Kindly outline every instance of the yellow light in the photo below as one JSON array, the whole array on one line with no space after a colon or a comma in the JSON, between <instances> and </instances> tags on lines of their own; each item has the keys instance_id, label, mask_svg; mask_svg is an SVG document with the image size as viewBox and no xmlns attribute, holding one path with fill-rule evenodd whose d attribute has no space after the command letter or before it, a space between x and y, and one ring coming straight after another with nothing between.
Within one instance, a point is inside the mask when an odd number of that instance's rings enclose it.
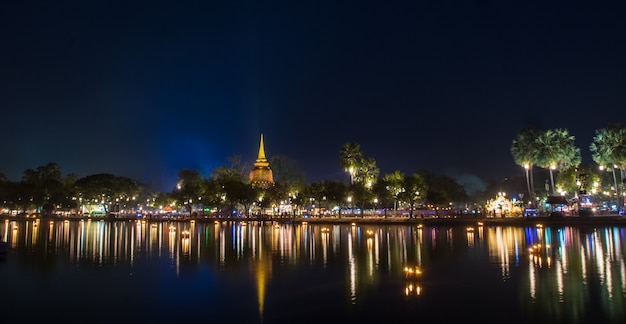
<instances>
[{"instance_id":1,"label":"yellow light","mask_svg":"<svg viewBox=\"0 0 626 324\"><path fill-rule=\"evenodd\" d=\"M420 276L421 276L422 272L420 268L418 266L412 267L405 266L404 270L405 274L405 276L407 279L412 278L416 278Z\"/></svg>"}]
</instances>

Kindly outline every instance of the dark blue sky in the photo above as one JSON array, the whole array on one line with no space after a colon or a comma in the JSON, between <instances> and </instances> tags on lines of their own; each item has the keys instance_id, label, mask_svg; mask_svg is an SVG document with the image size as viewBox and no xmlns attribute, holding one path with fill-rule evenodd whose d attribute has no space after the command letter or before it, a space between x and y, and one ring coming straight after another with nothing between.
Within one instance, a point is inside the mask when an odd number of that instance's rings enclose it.
<instances>
[{"instance_id":1,"label":"dark blue sky","mask_svg":"<svg viewBox=\"0 0 626 324\"><path fill-rule=\"evenodd\" d=\"M265 134L267 156L286 155L298 161L308 180L347 179L338 164L338 150L347 141L359 142L365 155L375 159L383 174L398 169L409 174L421 168L455 177L471 186L467 179L497 179L523 173L514 163L509 150L517 129L530 125L542 128L569 128L583 154L583 164L591 163L588 148L596 129L624 120L626 77L625 8L616 2L506 1L433 1L379 2L291 1L283 3L255 1L5 1L0 4L0 32L3 44L0 53L0 99L3 145L0 172L18 181L24 170L57 161L65 172L83 176L102 172L131 177L166 191L172 188L179 169L198 169L206 175L233 155L241 155L245 162L254 162L260 133Z\"/></svg>"}]
</instances>

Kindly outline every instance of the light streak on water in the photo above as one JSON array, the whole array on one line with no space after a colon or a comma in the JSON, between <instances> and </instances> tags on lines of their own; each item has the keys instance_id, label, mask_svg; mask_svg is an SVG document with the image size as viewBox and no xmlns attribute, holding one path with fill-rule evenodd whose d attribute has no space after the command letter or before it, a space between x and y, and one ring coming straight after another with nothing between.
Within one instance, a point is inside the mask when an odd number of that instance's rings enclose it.
<instances>
[{"instance_id":1,"label":"light streak on water","mask_svg":"<svg viewBox=\"0 0 626 324\"><path fill-rule=\"evenodd\" d=\"M473 259L469 267L484 261L492 277L483 280L520 290L518 296L537 307L545 307L555 315L585 311L587 299L594 298L603 308L595 311L619 312L626 297L626 270L621 229L615 227L584 231L576 227L550 228L533 227L480 226L478 231L467 231L465 226L452 228L366 225L362 228L348 225L334 225L324 232L321 225L308 225L282 224L278 227L249 222L245 227L240 222L208 223L171 222L59 221L42 222L22 221L0 222L0 232L12 248L28 254L31 250L40 249L57 258L64 258L78 269L88 263L105 269L109 265L130 267L134 271L139 271L139 265L153 258L169 261L167 270L182 278L198 266L211 268L211 276L220 277L222 273L234 274L241 272L253 275L241 280L242 284L254 277L261 312L271 299L264 296L277 287L271 282L279 279L270 277L272 266L282 274L291 275L294 270L304 268L318 280L328 272L339 271L341 278L331 278L339 283L346 302L353 305L371 299L381 282L393 283L403 279L400 271L407 265L421 267L430 278L441 274L429 272L432 268L454 260L456 254L466 259L468 251ZM413 282L397 285L398 295L428 298L437 294L438 285L451 278L438 278L423 287ZM528 247L539 246L532 253Z\"/></svg>"},{"instance_id":2,"label":"light streak on water","mask_svg":"<svg viewBox=\"0 0 626 324\"><path fill-rule=\"evenodd\" d=\"M348 245L348 258L349 276L350 298L351 301L354 305L356 302L356 267L354 254L353 251L352 234L349 230L347 239Z\"/></svg>"}]
</instances>

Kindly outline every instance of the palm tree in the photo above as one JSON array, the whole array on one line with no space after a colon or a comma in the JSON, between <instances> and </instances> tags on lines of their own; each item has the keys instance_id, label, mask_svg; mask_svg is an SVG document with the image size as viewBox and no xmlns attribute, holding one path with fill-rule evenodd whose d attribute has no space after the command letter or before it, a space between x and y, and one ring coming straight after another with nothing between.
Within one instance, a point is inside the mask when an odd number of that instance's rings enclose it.
<instances>
[{"instance_id":1,"label":"palm tree","mask_svg":"<svg viewBox=\"0 0 626 324\"><path fill-rule=\"evenodd\" d=\"M623 206L623 199L620 199L621 195L621 191L618 185L615 173L615 169L616 167L620 169L620 176L623 182L624 176L624 170L626 167L626 128L620 124L613 124L606 128L596 130L596 134L590 147L590 151L592 152L592 159L601 166L610 165L612 166L614 183L616 194L618 197L618 204L620 208Z\"/></svg>"},{"instance_id":2,"label":"palm tree","mask_svg":"<svg viewBox=\"0 0 626 324\"><path fill-rule=\"evenodd\" d=\"M380 172L379 168L376 165L375 159L371 158L363 158L359 161L357 171L354 178L355 182L359 182L366 186L370 190L375 183L377 179Z\"/></svg>"},{"instance_id":3,"label":"palm tree","mask_svg":"<svg viewBox=\"0 0 626 324\"><path fill-rule=\"evenodd\" d=\"M530 201L534 201L534 188L532 167L536 164L535 158L536 158L535 152L537 149L536 141L541 132L534 128L530 127L522 129L518 132L516 137L513 141L511 147L511 153L514 159L515 163L525 168L525 172L527 185Z\"/></svg>"},{"instance_id":4,"label":"palm tree","mask_svg":"<svg viewBox=\"0 0 626 324\"><path fill-rule=\"evenodd\" d=\"M354 175L357 171L359 164L363 157L359 144L354 142L348 142L343 145L340 150L340 164L343 169L350 174L350 180L351 184L354 183Z\"/></svg>"},{"instance_id":5,"label":"palm tree","mask_svg":"<svg viewBox=\"0 0 626 324\"><path fill-rule=\"evenodd\" d=\"M536 161L537 166L543 168L547 168L550 170L550 174L552 187L552 193L554 193L554 189L553 170L558 159L558 149L556 146L556 139L555 141L556 134L551 130L540 133L535 142L536 146L535 155L533 159Z\"/></svg>"},{"instance_id":6,"label":"palm tree","mask_svg":"<svg viewBox=\"0 0 626 324\"><path fill-rule=\"evenodd\" d=\"M539 135L536 141L537 148L534 159L539 167L545 168L549 168L553 195L555 191L553 170L557 170L566 169L572 166L577 166L581 163L580 150L574 144L575 137L569 134L567 129L560 128L560 129L547 130Z\"/></svg>"}]
</instances>

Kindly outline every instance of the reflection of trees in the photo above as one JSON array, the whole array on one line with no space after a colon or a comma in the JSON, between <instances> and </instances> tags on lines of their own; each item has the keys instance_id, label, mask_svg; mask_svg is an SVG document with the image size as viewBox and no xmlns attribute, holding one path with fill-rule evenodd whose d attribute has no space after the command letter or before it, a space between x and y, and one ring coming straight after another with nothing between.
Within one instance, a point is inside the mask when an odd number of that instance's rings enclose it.
<instances>
[{"instance_id":1,"label":"reflection of trees","mask_svg":"<svg viewBox=\"0 0 626 324\"><path fill-rule=\"evenodd\" d=\"M623 318L625 314L622 306L626 302L624 295L626 284L626 269L624 265L623 246L617 229L593 230L586 232L582 229L569 227L557 228L538 226L534 228L505 228L495 227L488 230L488 245L491 262L499 265L504 281L510 276L511 269L527 266L527 272L523 278L520 300L531 318L549 318L555 321L568 321L581 320L582 314L593 314L598 318Z\"/></svg>"},{"instance_id":2,"label":"reflection of trees","mask_svg":"<svg viewBox=\"0 0 626 324\"><path fill-rule=\"evenodd\" d=\"M624 317L626 270L624 259L624 245L620 228L589 229L570 227L474 227L471 232L464 226L444 227L355 225L308 225L226 222L217 223L167 222L41 221L25 221L0 222L0 231L13 248L45 252L46 258L68 258L79 267L84 264L107 265L133 265L139 258L168 260L177 275L184 275L200 266L210 265L224 278L239 282L244 278L250 278L249 287L256 295L261 318L274 304L267 302L277 274L288 276L299 271L339 277L338 281L345 285L345 302L365 303L385 278L397 283L398 295L417 295L417 284L404 282L404 266L419 266L424 272L424 282L442 264L465 257L469 251L488 252L489 264L500 269L500 281L519 283L519 305L530 318L550 318L556 321L570 321L589 314L596 314L601 318ZM421 292L420 298L427 298L433 287L426 284L427 290Z\"/></svg>"}]
</instances>

